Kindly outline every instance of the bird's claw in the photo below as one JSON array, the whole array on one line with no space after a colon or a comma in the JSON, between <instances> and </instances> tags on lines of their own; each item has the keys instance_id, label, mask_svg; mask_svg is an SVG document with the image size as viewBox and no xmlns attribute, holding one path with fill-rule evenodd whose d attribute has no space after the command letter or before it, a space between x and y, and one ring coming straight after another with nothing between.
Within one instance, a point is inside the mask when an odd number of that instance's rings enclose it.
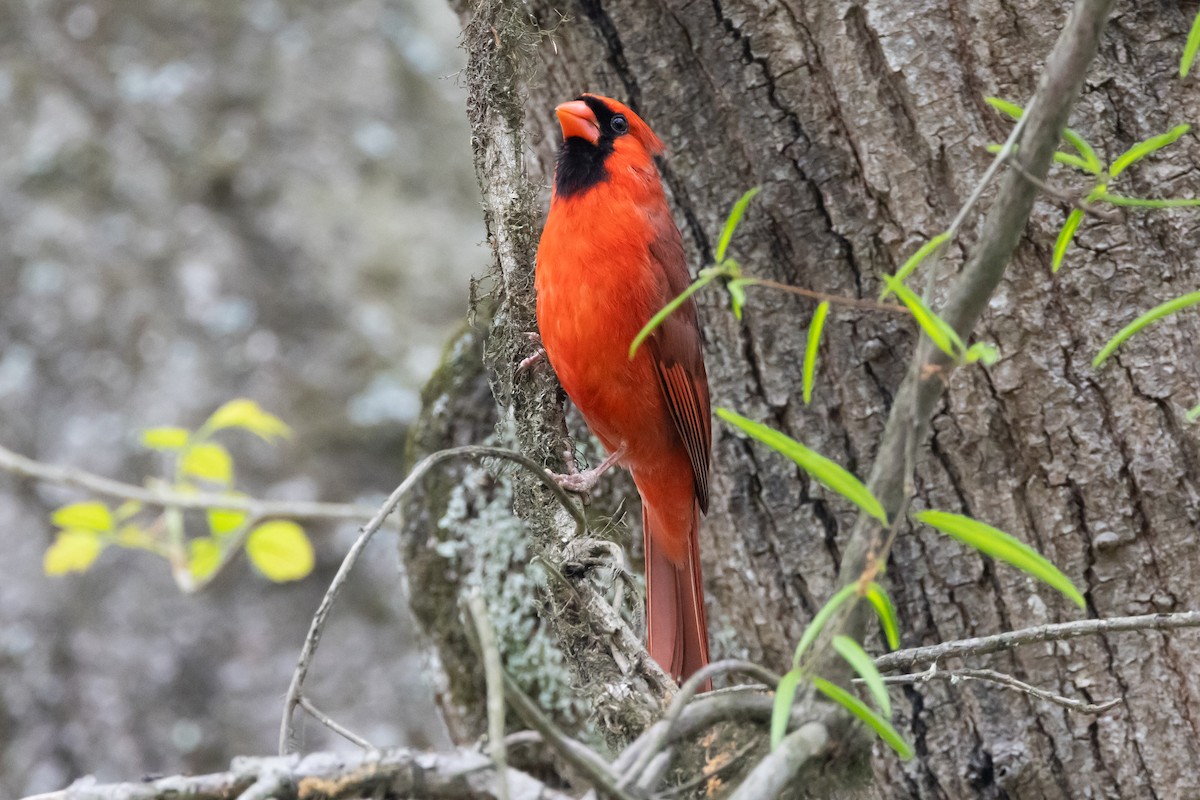
<instances>
[{"instance_id":1,"label":"bird's claw","mask_svg":"<svg viewBox=\"0 0 1200 800\"><path fill-rule=\"evenodd\" d=\"M540 334L536 332L526 332L522 334L535 346L535 351L529 356L520 361L516 368L516 374L520 375L545 360L546 355Z\"/></svg>"}]
</instances>

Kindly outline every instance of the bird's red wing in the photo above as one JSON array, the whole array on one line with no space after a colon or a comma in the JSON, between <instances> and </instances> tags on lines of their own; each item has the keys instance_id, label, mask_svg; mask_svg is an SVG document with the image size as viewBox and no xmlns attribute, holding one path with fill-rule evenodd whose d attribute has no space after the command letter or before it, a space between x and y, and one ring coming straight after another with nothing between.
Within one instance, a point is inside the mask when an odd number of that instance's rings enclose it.
<instances>
[{"instance_id":1,"label":"bird's red wing","mask_svg":"<svg viewBox=\"0 0 1200 800\"><path fill-rule=\"evenodd\" d=\"M709 393L695 306L690 299L665 320L649 340L651 354L671 418L684 444L692 467L697 501L704 512L708 509L708 476L711 458L711 421ZM658 264L665 279L667 295L662 302L663 306L687 288L689 280L679 233L668 216L665 224L659 226L660 234L650 244L650 255Z\"/></svg>"}]
</instances>

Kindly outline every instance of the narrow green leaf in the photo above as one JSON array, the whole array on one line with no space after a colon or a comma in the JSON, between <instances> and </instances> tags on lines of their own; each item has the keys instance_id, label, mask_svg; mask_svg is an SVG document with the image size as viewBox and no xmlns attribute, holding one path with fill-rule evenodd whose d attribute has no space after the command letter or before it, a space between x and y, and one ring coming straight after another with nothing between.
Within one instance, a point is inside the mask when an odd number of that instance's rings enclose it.
<instances>
[{"instance_id":1,"label":"narrow green leaf","mask_svg":"<svg viewBox=\"0 0 1200 800\"><path fill-rule=\"evenodd\" d=\"M770 727L770 746L772 750L776 748L786 733L792 707L797 689L804 676L803 672L794 668L782 677L775 691Z\"/></svg>"},{"instance_id":2,"label":"narrow green leaf","mask_svg":"<svg viewBox=\"0 0 1200 800\"><path fill-rule=\"evenodd\" d=\"M750 278L738 278L728 282L726 287L731 297L731 305L736 319L740 321L742 318L742 310L746 301L744 287L756 284L757 280Z\"/></svg>"},{"instance_id":3,"label":"narrow green leaf","mask_svg":"<svg viewBox=\"0 0 1200 800\"><path fill-rule=\"evenodd\" d=\"M183 474L226 485L232 482L233 472L233 464L231 456L223 446L214 442L202 442L187 449L183 457L182 470Z\"/></svg>"},{"instance_id":4,"label":"narrow green leaf","mask_svg":"<svg viewBox=\"0 0 1200 800\"><path fill-rule=\"evenodd\" d=\"M1086 608L1085 600L1079 591L1065 575L1047 559L1032 548L1011 535L986 524L965 516L941 511L931 510L915 514L918 520L998 560L1005 561L1059 591L1082 608Z\"/></svg>"},{"instance_id":5,"label":"narrow green leaf","mask_svg":"<svg viewBox=\"0 0 1200 800\"><path fill-rule=\"evenodd\" d=\"M1197 405L1187 411L1185 416L1188 422L1192 422L1193 423L1200 419L1200 405Z\"/></svg>"},{"instance_id":6,"label":"narrow green leaf","mask_svg":"<svg viewBox=\"0 0 1200 800\"><path fill-rule=\"evenodd\" d=\"M113 513L115 523L122 523L129 519L141 511L143 507L142 503L134 500L129 500L122 503Z\"/></svg>"},{"instance_id":7,"label":"narrow green leaf","mask_svg":"<svg viewBox=\"0 0 1200 800\"><path fill-rule=\"evenodd\" d=\"M1109 173L1112 178L1116 178L1124 169L1151 154L1171 144L1190 130L1190 124L1182 124L1175 127L1166 133L1151 137L1134 145L1117 158L1110 167Z\"/></svg>"},{"instance_id":8,"label":"narrow green leaf","mask_svg":"<svg viewBox=\"0 0 1200 800\"><path fill-rule=\"evenodd\" d=\"M798 668L805 652L815 642L821 631L838 608L854 595L856 590L856 584L848 584L833 595L814 617L803 633L801 638L797 645L793 659L793 667Z\"/></svg>"},{"instance_id":9,"label":"narrow green leaf","mask_svg":"<svg viewBox=\"0 0 1200 800\"><path fill-rule=\"evenodd\" d=\"M1079 209L1073 209L1068 216L1056 240L1053 251L1052 272L1057 272L1061 266L1065 254L1074 237L1076 231L1083 220L1084 212Z\"/></svg>"},{"instance_id":10,"label":"narrow green leaf","mask_svg":"<svg viewBox=\"0 0 1200 800\"><path fill-rule=\"evenodd\" d=\"M844 635L834 636L832 644L835 650L855 671L861 678L884 717L891 718L892 710L889 696L881 675L875 665L873 660L856 640Z\"/></svg>"},{"instance_id":11,"label":"narrow green leaf","mask_svg":"<svg viewBox=\"0 0 1200 800\"><path fill-rule=\"evenodd\" d=\"M866 589L865 597L873 606L884 630L886 640L890 650L896 650L901 645L895 608L890 597L882 586L876 582L871 582Z\"/></svg>"},{"instance_id":12,"label":"narrow green leaf","mask_svg":"<svg viewBox=\"0 0 1200 800\"><path fill-rule=\"evenodd\" d=\"M965 346L956 331L947 323L928 308L920 297L893 276L884 274L883 279L888 287L908 309L924 332L939 349L956 360L960 360L965 350Z\"/></svg>"},{"instance_id":13,"label":"narrow green leaf","mask_svg":"<svg viewBox=\"0 0 1200 800\"><path fill-rule=\"evenodd\" d=\"M1077 166L1092 174L1100 174L1103 170L1103 166L1094 149L1079 133L1067 127L1063 132L1063 136L1082 156L1083 162ZM1024 110L1015 104L999 98L991 97L985 97L985 101L995 109L1009 116L1015 120L1019 120L1024 115ZM1001 148L997 147L996 152Z\"/></svg>"},{"instance_id":14,"label":"narrow green leaf","mask_svg":"<svg viewBox=\"0 0 1200 800\"><path fill-rule=\"evenodd\" d=\"M820 339L829 309L830 305L829 301L823 301L818 306L810 323L807 335L802 379L803 393L803 401L807 406L811 401Z\"/></svg>"},{"instance_id":15,"label":"narrow green leaf","mask_svg":"<svg viewBox=\"0 0 1200 800\"><path fill-rule=\"evenodd\" d=\"M222 554L221 546L215 539L208 537L204 537L191 540L189 546L190 551L188 567L192 577L198 580L203 580L209 577L216 570L220 563Z\"/></svg>"},{"instance_id":16,"label":"narrow green leaf","mask_svg":"<svg viewBox=\"0 0 1200 800\"><path fill-rule=\"evenodd\" d=\"M679 308L695 293L717 277L718 272L702 271L701 276L687 287L683 292L668 303L653 316L639 332L632 341L629 348L629 359L633 360L640 346L657 328L662 322Z\"/></svg>"},{"instance_id":17,"label":"narrow green leaf","mask_svg":"<svg viewBox=\"0 0 1200 800\"><path fill-rule=\"evenodd\" d=\"M832 700L845 708L856 717L869 726L890 746L894 749L902 760L910 760L913 756L913 749L894 728L889 721L880 716L856 697L839 686L819 677L813 677L813 683L816 688Z\"/></svg>"},{"instance_id":18,"label":"narrow green leaf","mask_svg":"<svg viewBox=\"0 0 1200 800\"><path fill-rule=\"evenodd\" d=\"M254 566L269 579L275 582L283 582L295 580L305 577L312 571L315 561L311 543L301 527L294 522L283 520L272 520L257 526L250 534L246 543L246 552Z\"/></svg>"},{"instance_id":19,"label":"narrow green leaf","mask_svg":"<svg viewBox=\"0 0 1200 800\"><path fill-rule=\"evenodd\" d=\"M1056 151L1053 155L1053 160L1058 163L1076 168L1091 174L1096 174L1093 170L1093 165L1089 163L1081 157L1070 154L1060 151Z\"/></svg>"},{"instance_id":20,"label":"narrow green leaf","mask_svg":"<svg viewBox=\"0 0 1200 800\"><path fill-rule=\"evenodd\" d=\"M115 542L120 546L133 549L143 549L155 552L159 551L158 545L143 528L133 523L127 523L119 528L115 536Z\"/></svg>"},{"instance_id":21,"label":"narrow green leaf","mask_svg":"<svg viewBox=\"0 0 1200 800\"><path fill-rule=\"evenodd\" d=\"M903 281L907 279L926 258L936 251L941 249L950 237L950 232L946 231L935 236L921 246L913 255L908 258L894 276L896 280ZM880 301L885 300L892 291L889 283L880 294Z\"/></svg>"},{"instance_id":22,"label":"narrow green leaf","mask_svg":"<svg viewBox=\"0 0 1200 800\"><path fill-rule=\"evenodd\" d=\"M1093 367L1100 367L1122 343L1147 326L1171 314L1196 304L1200 302L1200 291L1187 294L1162 304L1143 314L1117 333L1104 347L1097 355L1092 362Z\"/></svg>"},{"instance_id":23,"label":"narrow green leaf","mask_svg":"<svg viewBox=\"0 0 1200 800\"><path fill-rule=\"evenodd\" d=\"M1188 74L1196 56L1198 48L1200 50L1200 13L1194 18L1181 59L1180 70L1180 77L1185 78Z\"/></svg>"},{"instance_id":24,"label":"narrow green leaf","mask_svg":"<svg viewBox=\"0 0 1200 800\"><path fill-rule=\"evenodd\" d=\"M86 501L67 505L56 510L51 517L53 523L62 528L73 528L96 532L110 532L114 526L114 522L111 512L104 503L97 501Z\"/></svg>"},{"instance_id":25,"label":"narrow green leaf","mask_svg":"<svg viewBox=\"0 0 1200 800\"><path fill-rule=\"evenodd\" d=\"M727 409L719 408L716 412L720 418L737 427L752 437L790 458L821 484L845 498L882 523L887 524L886 514L881 504L857 478L834 462L809 449L793 439L762 424L741 416Z\"/></svg>"},{"instance_id":26,"label":"narrow green leaf","mask_svg":"<svg viewBox=\"0 0 1200 800\"><path fill-rule=\"evenodd\" d=\"M215 411L205 423L204 428L211 431L237 427L251 432L268 442L273 442L279 438L285 438L291 435L291 428L279 418L263 410L255 401L243 397L227 402Z\"/></svg>"},{"instance_id":27,"label":"narrow green leaf","mask_svg":"<svg viewBox=\"0 0 1200 800\"><path fill-rule=\"evenodd\" d=\"M187 446L190 435L189 430L179 427L156 427L145 429L141 432L140 440L142 445L150 449L166 451L178 451Z\"/></svg>"},{"instance_id":28,"label":"narrow green leaf","mask_svg":"<svg viewBox=\"0 0 1200 800\"><path fill-rule=\"evenodd\" d=\"M977 342L966 349L963 359L967 364L980 362L987 366L993 366L999 359L1000 354L997 348L990 344L981 342Z\"/></svg>"},{"instance_id":29,"label":"narrow green leaf","mask_svg":"<svg viewBox=\"0 0 1200 800\"><path fill-rule=\"evenodd\" d=\"M56 576L74 572L85 572L92 564L105 546L97 531L81 529L70 529L60 531L55 541L44 554L43 568L46 575Z\"/></svg>"},{"instance_id":30,"label":"narrow green leaf","mask_svg":"<svg viewBox=\"0 0 1200 800\"><path fill-rule=\"evenodd\" d=\"M734 233L749 203L759 192L762 187L753 187L742 195L735 204L725 222L719 240L715 255L716 261L720 265L725 259L725 254Z\"/></svg>"},{"instance_id":31,"label":"narrow green leaf","mask_svg":"<svg viewBox=\"0 0 1200 800\"><path fill-rule=\"evenodd\" d=\"M1200 198L1176 198L1160 199L1136 198L1106 193L1097 198L1101 201L1110 203L1117 206L1156 209L1162 209L1200 207Z\"/></svg>"},{"instance_id":32,"label":"narrow green leaf","mask_svg":"<svg viewBox=\"0 0 1200 800\"><path fill-rule=\"evenodd\" d=\"M987 96L984 101L998 111L1018 121L1023 116L1024 111L1021 107L1002 98Z\"/></svg>"}]
</instances>

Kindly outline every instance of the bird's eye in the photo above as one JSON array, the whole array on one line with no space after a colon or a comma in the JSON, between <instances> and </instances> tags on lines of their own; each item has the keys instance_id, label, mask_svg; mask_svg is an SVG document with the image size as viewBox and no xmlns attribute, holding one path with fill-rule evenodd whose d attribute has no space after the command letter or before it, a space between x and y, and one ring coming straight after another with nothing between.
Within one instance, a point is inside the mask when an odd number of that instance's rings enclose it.
<instances>
[{"instance_id":1,"label":"bird's eye","mask_svg":"<svg viewBox=\"0 0 1200 800\"><path fill-rule=\"evenodd\" d=\"M625 116L617 114L611 119L610 126L612 130L615 134L620 135L627 133L629 128L628 122Z\"/></svg>"}]
</instances>

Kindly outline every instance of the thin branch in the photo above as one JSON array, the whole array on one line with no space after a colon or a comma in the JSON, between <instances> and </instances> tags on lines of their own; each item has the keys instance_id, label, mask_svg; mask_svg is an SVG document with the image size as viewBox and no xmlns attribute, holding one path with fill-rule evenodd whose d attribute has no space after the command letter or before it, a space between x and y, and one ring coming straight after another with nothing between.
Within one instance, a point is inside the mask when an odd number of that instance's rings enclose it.
<instances>
[{"instance_id":1,"label":"thin branch","mask_svg":"<svg viewBox=\"0 0 1200 800\"><path fill-rule=\"evenodd\" d=\"M194 776L172 776L155 780L102 785L87 777L62 790L26 798L30 800L170 800L183 797L193 800L232 800L236 798L319 796L328 800L355 800L381 792L387 796L443 798L447 800L498 800L498 774L487 757L467 749L438 754L405 748L351 756L329 753L260 758L244 757L236 758L228 772ZM570 796L547 786L523 772L511 768L504 774L512 790L512 800L570 800Z\"/></svg>"},{"instance_id":2,"label":"thin branch","mask_svg":"<svg viewBox=\"0 0 1200 800\"><path fill-rule=\"evenodd\" d=\"M1097 704L1072 699L1035 687L1008 674L988 669L965 669L943 670L937 669L936 661L929 669L923 672L883 678L884 683L905 685L928 682L935 679L949 680L952 684L962 680L977 680L995 683L1049 702L1069 710L1090 714L1101 714L1113 708L1121 702L1120 697ZM855 683L861 683L863 679L855 679Z\"/></svg>"},{"instance_id":3,"label":"thin branch","mask_svg":"<svg viewBox=\"0 0 1200 800\"><path fill-rule=\"evenodd\" d=\"M45 464L26 457L0 446L0 469L14 474L60 485L77 487L104 496L140 502L148 505L193 510L218 509L244 511L260 519L270 517L285 517L293 519L369 519L376 509L364 505L297 501L269 501L207 493L186 494L142 487L117 481L75 468Z\"/></svg>"},{"instance_id":4,"label":"thin branch","mask_svg":"<svg viewBox=\"0 0 1200 800\"><path fill-rule=\"evenodd\" d=\"M759 278L747 278L747 286L762 286L790 293L831 304L874 311L883 311L905 315L911 315L905 306L896 304L875 302L870 300L826 293L794 286L772 280Z\"/></svg>"},{"instance_id":5,"label":"thin branch","mask_svg":"<svg viewBox=\"0 0 1200 800\"><path fill-rule=\"evenodd\" d=\"M1098 204L1089 203L1082 199L1076 194L1072 194L1051 186L1045 181L1031 174L1018 162L1010 157L1008 165L1028 181L1038 187L1043 193L1064 204L1109 223L1117 223L1123 221L1120 212L1102 209Z\"/></svg>"},{"instance_id":6,"label":"thin branch","mask_svg":"<svg viewBox=\"0 0 1200 800\"><path fill-rule=\"evenodd\" d=\"M505 696L504 673L499 646L482 597L478 590L473 590L466 600L466 606L473 621L484 666L487 708L489 752L498 771L503 775L508 763L505 735ZM502 779L500 786L503 800L508 800L508 786Z\"/></svg>"},{"instance_id":7,"label":"thin branch","mask_svg":"<svg viewBox=\"0 0 1200 800\"><path fill-rule=\"evenodd\" d=\"M544 469L531 459L515 451L500 448L481 446L464 446L435 452L418 462L402 483L398 486L365 526L343 561L313 618L286 696L280 727L280 755L287 754L293 731L293 713L301 698L303 685L320 640L328 615L342 588L366 545L403 498L424 476L429 470L445 461L460 457L491 458L511 461L525 468L545 484L575 519L579 536L586 530L586 522L582 511Z\"/></svg>"},{"instance_id":8,"label":"thin branch","mask_svg":"<svg viewBox=\"0 0 1200 800\"><path fill-rule=\"evenodd\" d=\"M1067 640L1083 636L1138 631L1165 630L1200 627L1200 611L1188 611L1051 624L1032 627L989 636L950 641L934 645L907 649L883 655L874 661L880 671L910 670L919 665L954 657L982 655L1003 651L1027 644Z\"/></svg>"},{"instance_id":9,"label":"thin branch","mask_svg":"<svg viewBox=\"0 0 1200 800\"><path fill-rule=\"evenodd\" d=\"M733 794L729 795L729 800L760 800L777 797L780 792L791 783L795 775L808 763L825 752L830 744L830 735L825 725L817 722L808 722L786 736L775 749L759 762Z\"/></svg>"},{"instance_id":10,"label":"thin branch","mask_svg":"<svg viewBox=\"0 0 1200 800\"><path fill-rule=\"evenodd\" d=\"M302 696L299 701L300 707L322 724L339 735L367 751L376 751L379 750L364 738L338 723L326 714L318 709L308 698Z\"/></svg>"}]
</instances>

